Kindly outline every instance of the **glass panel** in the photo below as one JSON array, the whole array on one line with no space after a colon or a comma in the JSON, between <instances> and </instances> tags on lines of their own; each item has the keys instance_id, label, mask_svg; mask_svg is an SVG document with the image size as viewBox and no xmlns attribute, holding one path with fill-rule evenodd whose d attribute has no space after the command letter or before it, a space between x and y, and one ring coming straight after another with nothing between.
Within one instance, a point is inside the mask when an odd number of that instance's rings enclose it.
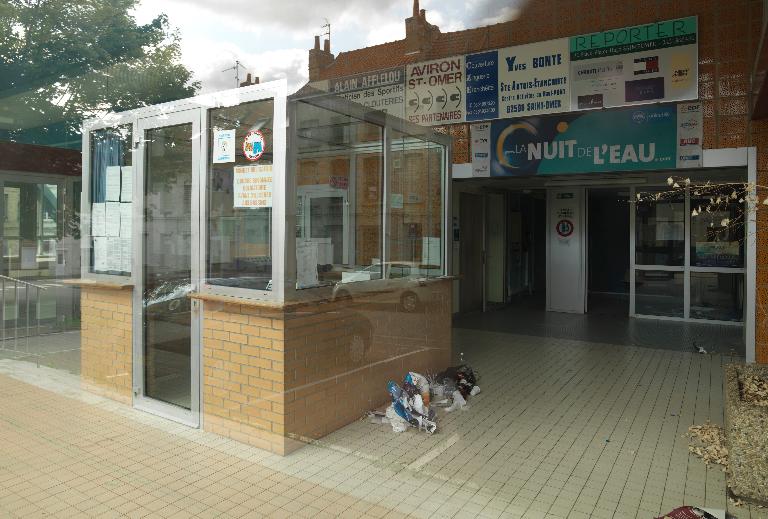
<instances>
[{"instance_id":1,"label":"glass panel","mask_svg":"<svg viewBox=\"0 0 768 519\"><path fill-rule=\"evenodd\" d=\"M12 277L34 279L56 276L56 255L60 237L59 221L60 201L59 185L27 182L6 182L3 189L4 205L4 217L3 221L4 241L3 255L6 260L6 273Z\"/></svg>"},{"instance_id":2,"label":"glass panel","mask_svg":"<svg viewBox=\"0 0 768 519\"><path fill-rule=\"evenodd\" d=\"M690 318L728 321L743 321L744 281L744 274L691 272L691 301Z\"/></svg>"},{"instance_id":3,"label":"glass panel","mask_svg":"<svg viewBox=\"0 0 768 519\"><path fill-rule=\"evenodd\" d=\"M392 263L390 277L434 277L442 275L442 176L444 147L427 141L394 131L392 141L392 167L389 184L390 199L388 244L389 258Z\"/></svg>"},{"instance_id":4,"label":"glass panel","mask_svg":"<svg viewBox=\"0 0 768 519\"><path fill-rule=\"evenodd\" d=\"M191 304L187 295L191 289L191 212L190 199L185 195L192 184L192 124L184 124L170 127L147 130L146 135L147 149L146 154L144 229L144 291L143 295L144 313L144 350L145 394L149 397L189 409L191 404Z\"/></svg>"},{"instance_id":5,"label":"glass panel","mask_svg":"<svg viewBox=\"0 0 768 519\"><path fill-rule=\"evenodd\" d=\"M374 124L304 102L297 102L296 111L298 124L296 149L298 157L296 168L296 185L297 221L296 225L297 269L296 287L303 288L381 279L381 250L383 158L383 129Z\"/></svg>"},{"instance_id":6,"label":"glass panel","mask_svg":"<svg viewBox=\"0 0 768 519\"><path fill-rule=\"evenodd\" d=\"M744 217L746 210L745 204L731 199L729 190L725 188L720 192L712 192L704 196L691 195L691 265L707 267L727 267L744 268ZM711 200L720 197L723 202L712 204Z\"/></svg>"},{"instance_id":7,"label":"glass panel","mask_svg":"<svg viewBox=\"0 0 768 519\"><path fill-rule=\"evenodd\" d=\"M678 317L684 317L684 272L656 271L637 271L636 273L635 302L635 313L641 315L648 315Z\"/></svg>"},{"instance_id":8,"label":"glass panel","mask_svg":"<svg viewBox=\"0 0 768 519\"><path fill-rule=\"evenodd\" d=\"M685 214L684 193L665 193L662 200L646 200L649 196L636 202L636 264L647 265L682 266L685 260Z\"/></svg>"},{"instance_id":9,"label":"glass panel","mask_svg":"<svg viewBox=\"0 0 768 519\"><path fill-rule=\"evenodd\" d=\"M272 268L272 205L273 119L274 101L269 99L229 107L210 110L208 198L208 219L207 284L264 290L271 290ZM242 150L247 137L249 149Z\"/></svg>"},{"instance_id":10,"label":"glass panel","mask_svg":"<svg viewBox=\"0 0 768 519\"><path fill-rule=\"evenodd\" d=\"M132 222L122 221L124 216L132 219L131 204L133 170L131 149L132 135L131 124L118 127L92 131L91 136L90 191L91 199L91 243L92 251L89 269L92 272L117 275L129 275L131 270L130 243ZM126 255L125 259L121 255L121 249Z\"/></svg>"}]
</instances>

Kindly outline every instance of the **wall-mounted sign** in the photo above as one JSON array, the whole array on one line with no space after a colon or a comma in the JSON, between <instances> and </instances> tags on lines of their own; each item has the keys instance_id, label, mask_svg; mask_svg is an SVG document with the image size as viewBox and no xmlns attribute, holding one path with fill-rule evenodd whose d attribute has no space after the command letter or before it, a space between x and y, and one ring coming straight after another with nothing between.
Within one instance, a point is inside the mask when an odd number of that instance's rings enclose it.
<instances>
[{"instance_id":1,"label":"wall-mounted sign","mask_svg":"<svg viewBox=\"0 0 768 519\"><path fill-rule=\"evenodd\" d=\"M272 202L273 174L272 165L254 165L252 166L238 166L234 167L233 189L234 197L233 207L238 208L272 208Z\"/></svg>"},{"instance_id":2,"label":"wall-mounted sign","mask_svg":"<svg viewBox=\"0 0 768 519\"><path fill-rule=\"evenodd\" d=\"M263 133L258 130L252 130L246 134L243 143L242 148L245 158L250 161L258 161L264 153L265 149L265 141Z\"/></svg>"},{"instance_id":3,"label":"wall-mounted sign","mask_svg":"<svg viewBox=\"0 0 768 519\"><path fill-rule=\"evenodd\" d=\"M333 175L329 177L329 185L334 188L344 190L348 189L349 181L347 177L341 176L337 176Z\"/></svg>"},{"instance_id":4,"label":"wall-mounted sign","mask_svg":"<svg viewBox=\"0 0 768 519\"><path fill-rule=\"evenodd\" d=\"M499 117L498 79L499 75L498 52L494 50L487 52L466 56L466 121L492 120Z\"/></svg>"},{"instance_id":5,"label":"wall-mounted sign","mask_svg":"<svg viewBox=\"0 0 768 519\"><path fill-rule=\"evenodd\" d=\"M236 138L234 129L228 130L220 130L214 130L213 139L213 148L212 152L214 164L235 162L235 140Z\"/></svg>"},{"instance_id":6,"label":"wall-mounted sign","mask_svg":"<svg viewBox=\"0 0 768 519\"><path fill-rule=\"evenodd\" d=\"M570 237L573 233L575 228L573 221L566 219L562 219L557 222L556 227L556 232L558 236L562 238L566 238Z\"/></svg>"},{"instance_id":7,"label":"wall-mounted sign","mask_svg":"<svg viewBox=\"0 0 768 519\"><path fill-rule=\"evenodd\" d=\"M578 110L621 106L644 103L696 99L698 95L698 68L697 17L689 17L577 36L570 38L571 82L571 110Z\"/></svg>"},{"instance_id":8,"label":"wall-mounted sign","mask_svg":"<svg viewBox=\"0 0 768 519\"><path fill-rule=\"evenodd\" d=\"M490 177L490 159L491 147L490 143L491 131L491 123L480 123L471 126L471 130L472 148L471 146L472 166L472 177Z\"/></svg>"},{"instance_id":9,"label":"wall-mounted sign","mask_svg":"<svg viewBox=\"0 0 768 519\"><path fill-rule=\"evenodd\" d=\"M405 118L405 69L400 67L369 73L343 77L329 80L327 84L318 82L312 85L344 98L370 108L383 111L400 118Z\"/></svg>"},{"instance_id":10,"label":"wall-mounted sign","mask_svg":"<svg viewBox=\"0 0 768 519\"><path fill-rule=\"evenodd\" d=\"M700 102L693 103L678 103L677 130L678 147L677 164L677 168L681 169L702 166L703 146L703 119L702 106Z\"/></svg>"},{"instance_id":11,"label":"wall-mounted sign","mask_svg":"<svg viewBox=\"0 0 768 519\"><path fill-rule=\"evenodd\" d=\"M570 107L569 67L568 38L554 40L507 48L499 50L499 96L500 114L502 118L568 111Z\"/></svg>"},{"instance_id":12,"label":"wall-mounted sign","mask_svg":"<svg viewBox=\"0 0 768 519\"><path fill-rule=\"evenodd\" d=\"M669 169L675 169L686 147L678 137L679 117L677 104L666 104L608 110L569 113L510 120L498 120L490 123L490 156L487 161L489 176L522 176ZM697 135L685 138L701 140L700 112L686 112L685 117L700 118L698 123L688 125L699 129ZM480 171L483 164L473 148L473 171ZM690 158L685 167L701 166L701 155L698 159Z\"/></svg>"},{"instance_id":13,"label":"wall-mounted sign","mask_svg":"<svg viewBox=\"0 0 768 519\"><path fill-rule=\"evenodd\" d=\"M465 71L465 60L463 55L408 65L406 71L406 113L407 119L414 123L429 126L434 125L460 123L465 121L465 96L466 92Z\"/></svg>"}]
</instances>

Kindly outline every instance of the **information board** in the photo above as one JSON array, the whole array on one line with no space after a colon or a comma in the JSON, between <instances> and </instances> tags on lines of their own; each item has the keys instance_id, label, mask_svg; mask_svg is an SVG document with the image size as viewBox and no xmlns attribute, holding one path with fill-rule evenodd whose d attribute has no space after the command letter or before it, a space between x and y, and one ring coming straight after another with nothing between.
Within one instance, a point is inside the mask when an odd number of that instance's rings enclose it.
<instances>
[{"instance_id":1,"label":"information board","mask_svg":"<svg viewBox=\"0 0 768 519\"><path fill-rule=\"evenodd\" d=\"M455 56L448 58L440 59L408 65L406 72L406 116L409 121L425 126L460 123L465 121L465 96L466 92L465 71L465 56Z\"/></svg>"}]
</instances>

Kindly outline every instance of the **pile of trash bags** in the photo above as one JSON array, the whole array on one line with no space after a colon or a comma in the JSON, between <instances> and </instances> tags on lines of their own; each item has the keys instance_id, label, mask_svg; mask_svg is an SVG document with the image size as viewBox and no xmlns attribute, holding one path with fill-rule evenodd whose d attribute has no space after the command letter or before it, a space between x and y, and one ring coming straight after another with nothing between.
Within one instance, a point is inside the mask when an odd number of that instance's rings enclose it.
<instances>
[{"instance_id":1,"label":"pile of trash bags","mask_svg":"<svg viewBox=\"0 0 768 519\"><path fill-rule=\"evenodd\" d=\"M384 420L390 423L394 432L405 432L410 426L433 435L437 428L435 407L443 407L446 413L467 407L468 398L479 393L481 388L477 386L478 376L469 365L463 364L459 366L451 367L436 375L428 377L415 372L408 372L403 380L402 387L393 381L387 382L387 391L392 400L384 415Z\"/></svg>"}]
</instances>

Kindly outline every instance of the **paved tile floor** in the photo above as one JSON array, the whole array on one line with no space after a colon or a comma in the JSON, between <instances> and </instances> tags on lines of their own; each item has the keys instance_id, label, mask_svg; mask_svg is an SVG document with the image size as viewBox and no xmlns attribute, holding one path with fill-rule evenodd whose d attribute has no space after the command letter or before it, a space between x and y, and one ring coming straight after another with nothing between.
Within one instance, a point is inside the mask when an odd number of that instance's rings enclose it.
<instances>
[{"instance_id":1,"label":"paved tile floor","mask_svg":"<svg viewBox=\"0 0 768 519\"><path fill-rule=\"evenodd\" d=\"M725 474L688 454L685 433L689 425L711 420L722 424L722 367L731 357L483 331L456 329L455 348L481 372L482 393L472 398L468 409L439 417L439 432L431 437L413 430L395 435L389 426L361 420L285 458L163 420L81 391L75 375L17 360L0 360L0 517L391 517L650 518L684 503L726 509ZM767 518L764 510L742 507L728 510L737 518Z\"/></svg>"}]
</instances>

